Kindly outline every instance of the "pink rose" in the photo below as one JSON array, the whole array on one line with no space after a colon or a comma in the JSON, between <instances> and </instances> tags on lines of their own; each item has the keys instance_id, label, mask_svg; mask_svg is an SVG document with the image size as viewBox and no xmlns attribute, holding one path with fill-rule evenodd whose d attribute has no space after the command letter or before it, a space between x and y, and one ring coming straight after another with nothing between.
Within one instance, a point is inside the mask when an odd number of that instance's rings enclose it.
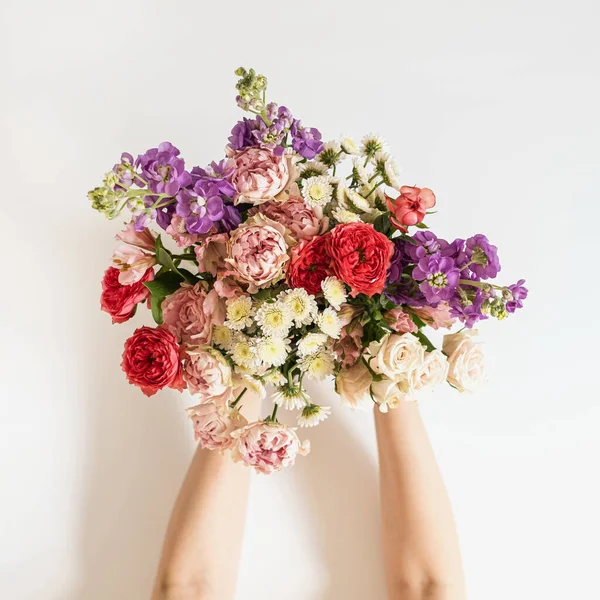
<instances>
[{"instance_id":1,"label":"pink rose","mask_svg":"<svg viewBox=\"0 0 600 600\"><path fill-rule=\"evenodd\" d=\"M347 368L355 364L360 358L363 352L362 342L363 326L356 320L342 327L340 338L334 342L332 349L337 359L341 364L342 368Z\"/></svg>"},{"instance_id":2,"label":"pink rose","mask_svg":"<svg viewBox=\"0 0 600 600\"><path fill-rule=\"evenodd\" d=\"M179 337L182 342L194 345L211 344L213 325L223 325L225 318L225 308L224 303L214 289L207 293L200 282L192 286L184 282L177 291L166 297L162 304L164 322L174 334Z\"/></svg>"},{"instance_id":3,"label":"pink rose","mask_svg":"<svg viewBox=\"0 0 600 600\"><path fill-rule=\"evenodd\" d=\"M280 470L285 467L293 465L298 454L305 455L310 451L310 445L308 441L301 443L297 435L293 429L279 423L267 422L255 422L235 431L231 435L236 439L232 448L232 458L237 462L242 461L245 465L254 467L257 472L267 474Z\"/></svg>"},{"instance_id":4,"label":"pink rose","mask_svg":"<svg viewBox=\"0 0 600 600\"><path fill-rule=\"evenodd\" d=\"M224 408L232 394L232 373L231 368L221 353L210 346L205 347L192 347L187 349L187 353L183 365L183 378L190 392L199 396L201 403L210 401Z\"/></svg>"},{"instance_id":5,"label":"pink rose","mask_svg":"<svg viewBox=\"0 0 600 600\"><path fill-rule=\"evenodd\" d=\"M259 288L267 287L283 277L283 268L289 258L285 227L257 213L232 232L227 247L227 256L225 260L232 268L235 277L238 281L248 284L248 291L255 294Z\"/></svg>"},{"instance_id":6,"label":"pink rose","mask_svg":"<svg viewBox=\"0 0 600 600\"><path fill-rule=\"evenodd\" d=\"M309 240L318 235L320 235L327 230L329 219L323 216L322 208L312 208L306 205L302 198L295 196L291 196L286 202L270 201L260 205L260 207L251 209L249 213L251 215L259 211L269 218L285 226L290 232L292 236L296 241Z\"/></svg>"},{"instance_id":7,"label":"pink rose","mask_svg":"<svg viewBox=\"0 0 600 600\"><path fill-rule=\"evenodd\" d=\"M245 426L247 423L246 419L236 410L229 410L218 407L213 402L208 402L189 408L188 413L194 424L194 436L202 448L222 451L230 447L234 441L231 434L237 429Z\"/></svg>"},{"instance_id":8,"label":"pink rose","mask_svg":"<svg viewBox=\"0 0 600 600\"><path fill-rule=\"evenodd\" d=\"M400 308L395 308L384 313L384 317L391 329L399 333L406 333L417 332L418 328L413 321L408 313Z\"/></svg>"},{"instance_id":9,"label":"pink rose","mask_svg":"<svg viewBox=\"0 0 600 600\"><path fill-rule=\"evenodd\" d=\"M125 242L125 244L120 245L114 250L110 266L119 270L119 283L122 285L130 285L140 281L148 269L153 267L156 263L155 256L155 239L150 231L147 228L139 232L135 230L133 223L129 223L123 231L116 235L116 239Z\"/></svg>"},{"instance_id":10,"label":"pink rose","mask_svg":"<svg viewBox=\"0 0 600 600\"><path fill-rule=\"evenodd\" d=\"M198 269L199 273L207 272L214 276L223 275L227 268L225 261L227 254L227 242L229 237L227 233L220 233L207 238L199 245L194 248L198 265Z\"/></svg>"},{"instance_id":11,"label":"pink rose","mask_svg":"<svg viewBox=\"0 0 600 600\"><path fill-rule=\"evenodd\" d=\"M148 299L150 294L149 290L143 284L143 282L153 280L154 276L153 270L149 269L140 281L127 285L121 285L118 279L119 275L119 271L115 268L109 267L105 272L102 284L101 305L101 309L111 315L113 324L125 322L135 314L138 304Z\"/></svg>"},{"instance_id":12,"label":"pink rose","mask_svg":"<svg viewBox=\"0 0 600 600\"><path fill-rule=\"evenodd\" d=\"M457 319L451 316L451 311L450 306L446 303L441 303L434 308L427 306L412 309L415 314L428 325L435 329L443 328L450 329Z\"/></svg>"},{"instance_id":13,"label":"pink rose","mask_svg":"<svg viewBox=\"0 0 600 600\"><path fill-rule=\"evenodd\" d=\"M174 214L170 223L166 230L166 231L175 241L177 245L182 248L190 247L200 239L200 235L191 234L187 231L184 218Z\"/></svg>"},{"instance_id":14,"label":"pink rose","mask_svg":"<svg viewBox=\"0 0 600 600\"><path fill-rule=\"evenodd\" d=\"M231 180L239 195L236 203L244 202L254 204L259 204L274 198L284 190L290 178L288 162L285 156L276 156L269 150L256 147L252 147L233 153L234 167L234 173Z\"/></svg>"},{"instance_id":15,"label":"pink rose","mask_svg":"<svg viewBox=\"0 0 600 600\"><path fill-rule=\"evenodd\" d=\"M423 221L426 214L427 210L435 206L436 202L435 194L429 188L422 188L407 186L400 187L400 195L394 200L386 196L388 206L389 210L392 215L390 219L393 225L401 231L407 231L407 226L413 226Z\"/></svg>"}]
</instances>

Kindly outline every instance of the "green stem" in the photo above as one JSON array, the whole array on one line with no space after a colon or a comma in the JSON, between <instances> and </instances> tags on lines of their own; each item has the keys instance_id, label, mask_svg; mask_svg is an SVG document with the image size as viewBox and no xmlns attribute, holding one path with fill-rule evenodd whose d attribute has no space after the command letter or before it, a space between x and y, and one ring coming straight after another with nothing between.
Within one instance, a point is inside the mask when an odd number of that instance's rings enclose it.
<instances>
[{"instance_id":1,"label":"green stem","mask_svg":"<svg viewBox=\"0 0 600 600\"><path fill-rule=\"evenodd\" d=\"M196 262L196 258L195 255L191 254L179 254L181 255L171 254L172 258L175 259L190 261Z\"/></svg>"},{"instance_id":2,"label":"green stem","mask_svg":"<svg viewBox=\"0 0 600 600\"><path fill-rule=\"evenodd\" d=\"M237 397L233 403L231 403L230 408L235 408L239 402L246 392L248 388L244 388L240 394Z\"/></svg>"},{"instance_id":3,"label":"green stem","mask_svg":"<svg viewBox=\"0 0 600 600\"><path fill-rule=\"evenodd\" d=\"M365 197L366 198L367 198L380 186L384 183L382 179L381 181L374 186Z\"/></svg>"},{"instance_id":4,"label":"green stem","mask_svg":"<svg viewBox=\"0 0 600 600\"><path fill-rule=\"evenodd\" d=\"M501 291L504 287L493 284L488 283L480 282L464 279L460 279L459 284L463 285L467 285L475 287L482 289L486 289L489 286Z\"/></svg>"},{"instance_id":5,"label":"green stem","mask_svg":"<svg viewBox=\"0 0 600 600\"><path fill-rule=\"evenodd\" d=\"M277 403L276 405L275 403L273 411L271 415L268 420L272 422L276 422L277 420L276 418L278 407Z\"/></svg>"}]
</instances>

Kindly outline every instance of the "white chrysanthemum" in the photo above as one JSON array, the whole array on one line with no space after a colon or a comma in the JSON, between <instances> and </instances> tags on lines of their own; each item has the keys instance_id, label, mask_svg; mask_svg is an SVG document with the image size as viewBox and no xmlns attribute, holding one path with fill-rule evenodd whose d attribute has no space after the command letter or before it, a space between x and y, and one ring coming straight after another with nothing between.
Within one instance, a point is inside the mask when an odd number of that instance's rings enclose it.
<instances>
[{"instance_id":1,"label":"white chrysanthemum","mask_svg":"<svg viewBox=\"0 0 600 600\"><path fill-rule=\"evenodd\" d=\"M309 177L303 184L302 193L305 203L312 208L324 206L331 201L333 193L333 188L328 177L325 176Z\"/></svg>"},{"instance_id":2,"label":"white chrysanthemum","mask_svg":"<svg viewBox=\"0 0 600 600\"><path fill-rule=\"evenodd\" d=\"M256 350L249 337L239 334L234 337L231 343L231 346L229 352L234 363L242 367L251 368L256 362Z\"/></svg>"},{"instance_id":3,"label":"white chrysanthemum","mask_svg":"<svg viewBox=\"0 0 600 600\"><path fill-rule=\"evenodd\" d=\"M385 164L385 172L387 179L386 184L395 189L399 190L401 186L399 175L400 170L396 162L392 157Z\"/></svg>"},{"instance_id":4,"label":"white chrysanthemum","mask_svg":"<svg viewBox=\"0 0 600 600\"><path fill-rule=\"evenodd\" d=\"M330 337L337 339L340 335L342 325L338 316L334 309L330 308L326 308L321 314L319 314L316 320L319 329Z\"/></svg>"},{"instance_id":5,"label":"white chrysanthemum","mask_svg":"<svg viewBox=\"0 0 600 600\"><path fill-rule=\"evenodd\" d=\"M226 351L230 349L233 338L233 331L224 325L218 325L213 327L213 344L221 348Z\"/></svg>"},{"instance_id":6,"label":"white chrysanthemum","mask_svg":"<svg viewBox=\"0 0 600 600\"><path fill-rule=\"evenodd\" d=\"M303 373L310 378L319 380L323 379L329 375L333 374L334 366L334 359L330 352L323 350L319 350L319 351L301 358L298 364Z\"/></svg>"},{"instance_id":7,"label":"white chrysanthemum","mask_svg":"<svg viewBox=\"0 0 600 600\"><path fill-rule=\"evenodd\" d=\"M378 152L371 158L373 165L374 163L376 173L380 176L385 184L396 189L400 188L400 182L398 177L399 173L398 167L394 159L387 152Z\"/></svg>"},{"instance_id":8,"label":"white chrysanthemum","mask_svg":"<svg viewBox=\"0 0 600 600\"><path fill-rule=\"evenodd\" d=\"M300 169L301 177L306 179L317 176L324 175L326 174L328 169L327 166L319 162L314 161L310 161L300 165Z\"/></svg>"},{"instance_id":9,"label":"white chrysanthemum","mask_svg":"<svg viewBox=\"0 0 600 600\"><path fill-rule=\"evenodd\" d=\"M332 213L333 218L339 223L345 224L350 223L363 222L360 216L350 210L341 207L336 209Z\"/></svg>"},{"instance_id":10,"label":"white chrysanthemum","mask_svg":"<svg viewBox=\"0 0 600 600\"><path fill-rule=\"evenodd\" d=\"M330 407L326 406L321 406L313 404L309 404L311 405L305 406L298 420L298 425L301 427L313 427L324 421L331 413Z\"/></svg>"},{"instance_id":11,"label":"white chrysanthemum","mask_svg":"<svg viewBox=\"0 0 600 600\"><path fill-rule=\"evenodd\" d=\"M336 140L323 143L323 149L317 157L317 161L329 167L332 167L343 160L341 144Z\"/></svg>"},{"instance_id":12,"label":"white chrysanthemum","mask_svg":"<svg viewBox=\"0 0 600 600\"><path fill-rule=\"evenodd\" d=\"M298 342L298 352L301 357L313 354L320 350L327 341L329 337L323 333L309 333Z\"/></svg>"},{"instance_id":13,"label":"white chrysanthemum","mask_svg":"<svg viewBox=\"0 0 600 600\"><path fill-rule=\"evenodd\" d=\"M367 134L361 141L361 154L364 156L370 157L384 150L385 143L382 137L376 134Z\"/></svg>"},{"instance_id":14,"label":"white chrysanthemum","mask_svg":"<svg viewBox=\"0 0 600 600\"><path fill-rule=\"evenodd\" d=\"M318 307L314 296L309 294L302 288L295 289L286 291L281 293L278 298L282 302L289 308L292 313L296 326L307 325L313 322L318 311Z\"/></svg>"},{"instance_id":15,"label":"white chrysanthemum","mask_svg":"<svg viewBox=\"0 0 600 600\"><path fill-rule=\"evenodd\" d=\"M359 154L359 148L355 141L351 138L347 136L343 136L340 141L340 145L343 151L347 154L351 155L355 155Z\"/></svg>"},{"instance_id":16,"label":"white chrysanthemum","mask_svg":"<svg viewBox=\"0 0 600 600\"><path fill-rule=\"evenodd\" d=\"M242 296L230 299L226 301L227 320L225 322L226 326L233 330L240 331L252 325L252 316L254 312L253 310L252 299L250 296Z\"/></svg>"},{"instance_id":17,"label":"white chrysanthemum","mask_svg":"<svg viewBox=\"0 0 600 600\"><path fill-rule=\"evenodd\" d=\"M371 212L372 208L371 204L368 198L360 194L354 190L348 190L348 199L351 207L359 211L369 213L367 212Z\"/></svg>"},{"instance_id":18,"label":"white chrysanthemum","mask_svg":"<svg viewBox=\"0 0 600 600\"><path fill-rule=\"evenodd\" d=\"M300 386L293 384L288 384L281 387L274 393L272 398L274 403L278 406L290 410L295 410L303 407L308 403L309 398L305 391Z\"/></svg>"},{"instance_id":19,"label":"white chrysanthemum","mask_svg":"<svg viewBox=\"0 0 600 600\"><path fill-rule=\"evenodd\" d=\"M364 164L364 160L356 156L353 160L353 165L352 174L355 180L363 184L368 184L370 179L372 176L367 170Z\"/></svg>"},{"instance_id":20,"label":"white chrysanthemum","mask_svg":"<svg viewBox=\"0 0 600 600\"><path fill-rule=\"evenodd\" d=\"M266 397L266 390L265 386L260 379L256 378L252 373L252 370L244 367L236 366L234 368L235 375L234 384L240 388L247 388L252 393L263 399Z\"/></svg>"},{"instance_id":21,"label":"white chrysanthemum","mask_svg":"<svg viewBox=\"0 0 600 600\"><path fill-rule=\"evenodd\" d=\"M255 341L258 358L265 364L269 366L281 366L285 361L290 351L290 343L287 338L275 337L267 337L263 338L259 338Z\"/></svg>"},{"instance_id":22,"label":"white chrysanthemum","mask_svg":"<svg viewBox=\"0 0 600 600\"><path fill-rule=\"evenodd\" d=\"M256 322L260 327L266 336L285 337L291 328L294 316L289 306L285 302L279 301L270 303L266 302L260 307L256 313Z\"/></svg>"},{"instance_id":23,"label":"white chrysanthemum","mask_svg":"<svg viewBox=\"0 0 600 600\"><path fill-rule=\"evenodd\" d=\"M321 283L324 296L328 303L337 310L339 310L341 305L347 300L346 290L344 284L340 280L333 276L327 276Z\"/></svg>"},{"instance_id":24,"label":"white chrysanthemum","mask_svg":"<svg viewBox=\"0 0 600 600\"><path fill-rule=\"evenodd\" d=\"M264 382L279 386L283 385L287 380L285 376L284 376L279 369L273 368L266 373L263 377Z\"/></svg>"}]
</instances>

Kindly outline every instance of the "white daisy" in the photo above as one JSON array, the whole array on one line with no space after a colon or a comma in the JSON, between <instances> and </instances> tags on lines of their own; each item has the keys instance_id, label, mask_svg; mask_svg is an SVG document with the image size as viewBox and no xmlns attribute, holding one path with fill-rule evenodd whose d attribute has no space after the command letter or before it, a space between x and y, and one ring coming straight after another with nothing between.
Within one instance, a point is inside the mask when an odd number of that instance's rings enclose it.
<instances>
[{"instance_id":1,"label":"white daisy","mask_svg":"<svg viewBox=\"0 0 600 600\"><path fill-rule=\"evenodd\" d=\"M367 170L364 164L364 160L356 156L353 160L353 164L352 175L355 180L359 183L368 184L369 180L372 176Z\"/></svg>"},{"instance_id":2,"label":"white daisy","mask_svg":"<svg viewBox=\"0 0 600 600\"><path fill-rule=\"evenodd\" d=\"M322 332L335 339L339 338L342 326L342 325L338 316L334 309L330 308L326 308L321 314L319 314L316 320L318 326Z\"/></svg>"},{"instance_id":3,"label":"white daisy","mask_svg":"<svg viewBox=\"0 0 600 600\"><path fill-rule=\"evenodd\" d=\"M340 141L340 145L342 149L346 154L351 155L355 155L359 154L359 148L355 141L351 138L347 136L343 136Z\"/></svg>"},{"instance_id":4,"label":"white daisy","mask_svg":"<svg viewBox=\"0 0 600 600\"><path fill-rule=\"evenodd\" d=\"M307 377L314 379L321 380L329 375L333 374L334 366L334 359L330 352L324 350L320 350L317 352L303 357L298 363L301 370Z\"/></svg>"},{"instance_id":5,"label":"white daisy","mask_svg":"<svg viewBox=\"0 0 600 600\"><path fill-rule=\"evenodd\" d=\"M213 327L213 344L225 350L229 350L233 339L233 331L224 325L218 325Z\"/></svg>"},{"instance_id":6,"label":"white daisy","mask_svg":"<svg viewBox=\"0 0 600 600\"><path fill-rule=\"evenodd\" d=\"M323 149L321 153L317 156L317 161L327 166L328 167L332 167L337 164L343 160L341 144L336 140L323 144Z\"/></svg>"},{"instance_id":7,"label":"white daisy","mask_svg":"<svg viewBox=\"0 0 600 600\"><path fill-rule=\"evenodd\" d=\"M333 218L339 223L345 224L346 223L350 223L363 222L360 216L350 210L344 208L338 207L332 213Z\"/></svg>"},{"instance_id":8,"label":"white daisy","mask_svg":"<svg viewBox=\"0 0 600 600\"><path fill-rule=\"evenodd\" d=\"M319 162L314 161L310 161L301 165L300 168L301 178L307 179L313 177L327 174L327 166Z\"/></svg>"},{"instance_id":9,"label":"white daisy","mask_svg":"<svg viewBox=\"0 0 600 600\"><path fill-rule=\"evenodd\" d=\"M330 407L326 406L322 406L311 404L304 407L300 416L297 421L300 427L313 427L324 421L331 413Z\"/></svg>"},{"instance_id":10,"label":"white daisy","mask_svg":"<svg viewBox=\"0 0 600 600\"><path fill-rule=\"evenodd\" d=\"M347 190L349 205L358 211L367 213L371 211L372 207L369 199L354 190Z\"/></svg>"},{"instance_id":11,"label":"white daisy","mask_svg":"<svg viewBox=\"0 0 600 600\"><path fill-rule=\"evenodd\" d=\"M256 362L256 350L251 341L248 337L241 334L238 334L233 338L229 352L234 363L242 367L251 368Z\"/></svg>"},{"instance_id":12,"label":"white daisy","mask_svg":"<svg viewBox=\"0 0 600 600\"><path fill-rule=\"evenodd\" d=\"M320 350L327 341L328 337L325 333L309 333L298 342L298 352L301 357L313 354Z\"/></svg>"},{"instance_id":13,"label":"white daisy","mask_svg":"<svg viewBox=\"0 0 600 600\"><path fill-rule=\"evenodd\" d=\"M230 299L226 301L227 320L225 322L226 326L233 330L240 331L249 326L252 325L252 316L254 313L252 303L252 298L249 296L241 296L239 297Z\"/></svg>"},{"instance_id":14,"label":"white daisy","mask_svg":"<svg viewBox=\"0 0 600 600\"><path fill-rule=\"evenodd\" d=\"M264 382L279 386L283 385L287 380L285 376L281 372L279 369L273 368L266 373L263 377Z\"/></svg>"},{"instance_id":15,"label":"white daisy","mask_svg":"<svg viewBox=\"0 0 600 600\"><path fill-rule=\"evenodd\" d=\"M368 157L374 156L378 152L382 152L385 146L385 143L382 137L376 134L367 134L361 141L361 155Z\"/></svg>"},{"instance_id":16,"label":"white daisy","mask_svg":"<svg viewBox=\"0 0 600 600\"><path fill-rule=\"evenodd\" d=\"M286 291L281 293L278 298L281 301L291 310L296 326L307 325L313 322L318 311L318 307L314 296L309 294L302 288L295 289Z\"/></svg>"},{"instance_id":17,"label":"white daisy","mask_svg":"<svg viewBox=\"0 0 600 600\"><path fill-rule=\"evenodd\" d=\"M274 403L278 406L290 410L295 410L303 407L308 403L309 398L305 391L300 386L293 384L287 384L277 389L272 398Z\"/></svg>"},{"instance_id":18,"label":"white daisy","mask_svg":"<svg viewBox=\"0 0 600 600\"><path fill-rule=\"evenodd\" d=\"M289 306L285 302L279 301L274 302L266 302L260 307L256 313L256 322L261 328L263 332L266 336L285 337L292 325L294 315Z\"/></svg>"},{"instance_id":19,"label":"white daisy","mask_svg":"<svg viewBox=\"0 0 600 600\"><path fill-rule=\"evenodd\" d=\"M237 387L246 387L248 390L263 400L266 396L266 389L264 384L258 378L254 377L250 371L243 367L236 366L234 369L236 376L234 381Z\"/></svg>"},{"instance_id":20,"label":"white daisy","mask_svg":"<svg viewBox=\"0 0 600 600\"><path fill-rule=\"evenodd\" d=\"M312 208L324 206L331 201L333 193L333 188L328 177L324 176L309 177L304 183L302 189L302 195L306 204Z\"/></svg>"},{"instance_id":21,"label":"white daisy","mask_svg":"<svg viewBox=\"0 0 600 600\"><path fill-rule=\"evenodd\" d=\"M398 178L399 170L395 160L387 152L378 152L373 156L372 161L375 166L375 171L383 180L385 184L396 189L400 187L400 183Z\"/></svg>"},{"instance_id":22,"label":"white daisy","mask_svg":"<svg viewBox=\"0 0 600 600\"><path fill-rule=\"evenodd\" d=\"M285 361L291 349L289 340L287 338L275 337L267 337L263 338L258 338L255 343L258 357L263 363L269 366L281 366Z\"/></svg>"},{"instance_id":23,"label":"white daisy","mask_svg":"<svg viewBox=\"0 0 600 600\"><path fill-rule=\"evenodd\" d=\"M322 290L325 298L334 309L339 310L341 305L347 300L347 296L344 284L340 280L333 276L327 276L321 283Z\"/></svg>"}]
</instances>

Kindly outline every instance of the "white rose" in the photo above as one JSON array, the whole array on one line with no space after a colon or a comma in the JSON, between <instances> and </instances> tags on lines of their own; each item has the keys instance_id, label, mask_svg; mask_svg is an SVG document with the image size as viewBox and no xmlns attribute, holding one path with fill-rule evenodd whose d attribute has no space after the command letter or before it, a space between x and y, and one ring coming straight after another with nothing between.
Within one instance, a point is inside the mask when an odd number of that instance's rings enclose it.
<instances>
[{"instance_id":1,"label":"white rose","mask_svg":"<svg viewBox=\"0 0 600 600\"><path fill-rule=\"evenodd\" d=\"M441 350L437 349L431 352L427 352L423 361L419 368L409 374L408 381L411 392L420 392L432 389L446 380L449 367L445 354Z\"/></svg>"},{"instance_id":2,"label":"white rose","mask_svg":"<svg viewBox=\"0 0 600 600\"><path fill-rule=\"evenodd\" d=\"M423 347L416 337L410 333L403 334L388 334L378 343L370 344L369 351L374 358L369 363L371 367L376 373L384 375L390 379L397 382L406 378L423 363L425 352Z\"/></svg>"},{"instance_id":3,"label":"white rose","mask_svg":"<svg viewBox=\"0 0 600 600\"><path fill-rule=\"evenodd\" d=\"M372 377L369 371L362 361L359 361L351 367L346 369L341 369L336 377L336 390L339 395L343 404L352 408L352 409L365 408L371 400L369 389L372 382Z\"/></svg>"},{"instance_id":4,"label":"white rose","mask_svg":"<svg viewBox=\"0 0 600 600\"><path fill-rule=\"evenodd\" d=\"M381 381L373 382L371 386L371 390L375 399L379 402L379 411L386 413L389 408L397 408L400 403L407 399L405 393L401 388L401 384L387 378L383 378Z\"/></svg>"},{"instance_id":5,"label":"white rose","mask_svg":"<svg viewBox=\"0 0 600 600\"><path fill-rule=\"evenodd\" d=\"M449 370L447 378L449 383L455 387L461 392L467 392L471 393L476 390L478 386L486 380L485 353L483 344L471 339L478 334L478 330L470 330L444 336L443 349L448 356Z\"/></svg>"}]
</instances>

